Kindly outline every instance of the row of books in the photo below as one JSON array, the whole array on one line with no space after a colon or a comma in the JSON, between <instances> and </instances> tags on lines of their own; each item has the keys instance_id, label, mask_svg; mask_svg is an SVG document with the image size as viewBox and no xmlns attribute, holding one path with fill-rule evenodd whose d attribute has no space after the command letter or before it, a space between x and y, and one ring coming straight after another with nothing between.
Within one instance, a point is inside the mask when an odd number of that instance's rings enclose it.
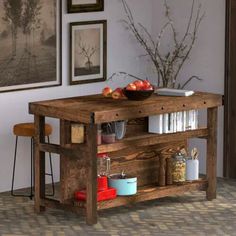
<instances>
[{"instance_id":1,"label":"row of books","mask_svg":"<svg viewBox=\"0 0 236 236\"><path fill-rule=\"evenodd\" d=\"M152 133L162 134L167 133L171 133L180 132L188 130L193 130L198 128L198 110L192 110L188 111L178 112L173 113L163 114L151 116L149 116L149 132Z\"/></svg>"}]
</instances>

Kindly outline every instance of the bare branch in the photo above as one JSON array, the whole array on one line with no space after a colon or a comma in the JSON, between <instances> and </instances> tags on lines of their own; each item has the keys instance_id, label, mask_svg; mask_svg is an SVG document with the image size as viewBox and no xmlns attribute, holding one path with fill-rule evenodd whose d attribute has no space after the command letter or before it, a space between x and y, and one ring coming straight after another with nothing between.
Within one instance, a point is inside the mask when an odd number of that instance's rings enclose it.
<instances>
[{"instance_id":1,"label":"bare branch","mask_svg":"<svg viewBox=\"0 0 236 236\"><path fill-rule=\"evenodd\" d=\"M120 71L120 72L113 73L108 79L108 80L112 80L114 77L115 76L123 75L131 77L138 80L144 81L145 80L134 75L130 74L129 73Z\"/></svg>"},{"instance_id":2,"label":"bare branch","mask_svg":"<svg viewBox=\"0 0 236 236\"><path fill-rule=\"evenodd\" d=\"M164 0L164 5L166 9L166 16L168 20L170 23L172 31L175 44L175 47L178 47L177 34L177 33L174 27L172 17L171 19L170 12L170 8L167 3L167 0Z\"/></svg>"},{"instance_id":3,"label":"bare branch","mask_svg":"<svg viewBox=\"0 0 236 236\"><path fill-rule=\"evenodd\" d=\"M156 39L154 40L151 34L143 24L139 23L136 24L130 8L126 1L127 0L121 0L126 14L126 19L123 21L127 27L129 31L131 31L137 41L146 52L147 53L141 56L149 56L152 62L156 69L157 75L158 76L157 81L158 86L171 87L175 87L179 73L189 56L197 37L198 30L204 16L204 14L201 14L201 5L199 5L195 17L195 0L192 1L188 22L182 38L178 39L178 35L171 15L170 8L168 4L167 0L164 0L165 14L167 21L162 27ZM173 37L174 47L169 50L166 54L162 53L160 49L163 36L167 30L171 30L170 31Z\"/></svg>"},{"instance_id":4,"label":"bare branch","mask_svg":"<svg viewBox=\"0 0 236 236\"><path fill-rule=\"evenodd\" d=\"M155 43L151 35L145 27L140 23L137 24L141 27L139 28L142 28L144 32L145 32L153 46L155 49Z\"/></svg>"},{"instance_id":5,"label":"bare branch","mask_svg":"<svg viewBox=\"0 0 236 236\"><path fill-rule=\"evenodd\" d=\"M195 76L191 76L181 87L180 83L178 86L180 89L184 89L186 85L192 81L194 79L198 80L199 81L203 81L203 79L199 78L200 77L193 75Z\"/></svg>"},{"instance_id":6,"label":"bare branch","mask_svg":"<svg viewBox=\"0 0 236 236\"><path fill-rule=\"evenodd\" d=\"M170 24L170 22L167 22L161 29L161 30L157 38L156 47L156 49L157 51L160 45L161 39L166 29Z\"/></svg>"},{"instance_id":7,"label":"bare branch","mask_svg":"<svg viewBox=\"0 0 236 236\"><path fill-rule=\"evenodd\" d=\"M184 64L188 58L191 51L195 42L197 37L197 33L200 25L204 17L204 15L203 13L200 17L201 9L201 5L199 5L197 12L196 18L195 20L193 33L192 37L192 41L190 42L189 47L187 50L187 51L183 57L179 65L175 75L174 78L175 76L175 82L176 80L178 75Z\"/></svg>"}]
</instances>

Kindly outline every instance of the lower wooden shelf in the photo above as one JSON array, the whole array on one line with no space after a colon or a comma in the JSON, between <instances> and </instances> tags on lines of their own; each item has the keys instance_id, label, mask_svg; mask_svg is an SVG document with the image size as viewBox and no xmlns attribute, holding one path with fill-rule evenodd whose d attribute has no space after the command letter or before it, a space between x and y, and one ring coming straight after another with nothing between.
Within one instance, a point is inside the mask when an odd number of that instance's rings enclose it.
<instances>
[{"instance_id":1,"label":"lower wooden shelf","mask_svg":"<svg viewBox=\"0 0 236 236\"><path fill-rule=\"evenodd\" d=\"M206 180L200 179L199 180L191 182L186 182L182 184L178 185L173 185L162 187L152 186L148 186L142 187L138 189L138 193L136 195L124 197L120 196L113 200L99 202L97 208L99 210L105 209L127 205L136 204L134 203L150 200L156 199L173 195L180 195L186 192L193 191L201 190L204 191L207 189L208 183ZM80 207L86 207L86 203L84 202L75 201L73 205Z\"/></svg>"}]
</instances>

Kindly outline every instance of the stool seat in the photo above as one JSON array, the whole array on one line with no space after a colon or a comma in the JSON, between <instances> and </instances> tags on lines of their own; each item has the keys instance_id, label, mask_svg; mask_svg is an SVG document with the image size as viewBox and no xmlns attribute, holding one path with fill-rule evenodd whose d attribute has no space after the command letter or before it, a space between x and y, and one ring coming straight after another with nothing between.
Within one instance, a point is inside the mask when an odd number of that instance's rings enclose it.
<instances>
[{"instance_id":1,"label":"stool seat","mask_svg":"<svg viewBox=\"0 0 236 236\"><path fill-rule=\"evenodd\" d=\"M15 125L14 124L13 131L14 135L18 136L33 137L35 136L35 128L34 123L20 123ZM45 136L47 136L51 135L52 131L52 126L48 124L45 124Z\"/></svg>"}]
</instances>

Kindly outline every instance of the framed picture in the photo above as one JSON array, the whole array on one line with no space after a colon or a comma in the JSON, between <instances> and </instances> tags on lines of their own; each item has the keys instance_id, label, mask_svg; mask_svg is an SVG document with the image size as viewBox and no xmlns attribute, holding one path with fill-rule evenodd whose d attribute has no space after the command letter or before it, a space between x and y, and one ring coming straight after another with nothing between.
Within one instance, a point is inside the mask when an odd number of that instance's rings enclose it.
<instances>
[{"instance_id":1,"label":"framed picture","mask_svg":"<svg viewBox=\"0 0 236 236\"><path fill-rule=\"evenodd\" d=\"M61 0L33 0L17 1L0 0L0 70L0 92L28 89L61 85Z\"/></svg>"},{"instance_id":2,"label":"framed picture","mask_svg":"<svg viewBox=\"0 0 236 236\"><path fill-rule=\"evenodd\" d=\"M68 8L68 13L75 13L88 12L99 11L103 11L104 9L104 0L67 0Z\"/></svg>"},{"instance_id":3,"label":"framed picture","mask_svg":"<svg viewBox=\"0 0 236 236\"><path fill-rule=\"evenodd\" d=\"M107 32L107 23L104 19L100 21L80 22L70 24L70 85L78 84L98 82L106 80L107 70Z\"/></svg>"}]
</instances>

